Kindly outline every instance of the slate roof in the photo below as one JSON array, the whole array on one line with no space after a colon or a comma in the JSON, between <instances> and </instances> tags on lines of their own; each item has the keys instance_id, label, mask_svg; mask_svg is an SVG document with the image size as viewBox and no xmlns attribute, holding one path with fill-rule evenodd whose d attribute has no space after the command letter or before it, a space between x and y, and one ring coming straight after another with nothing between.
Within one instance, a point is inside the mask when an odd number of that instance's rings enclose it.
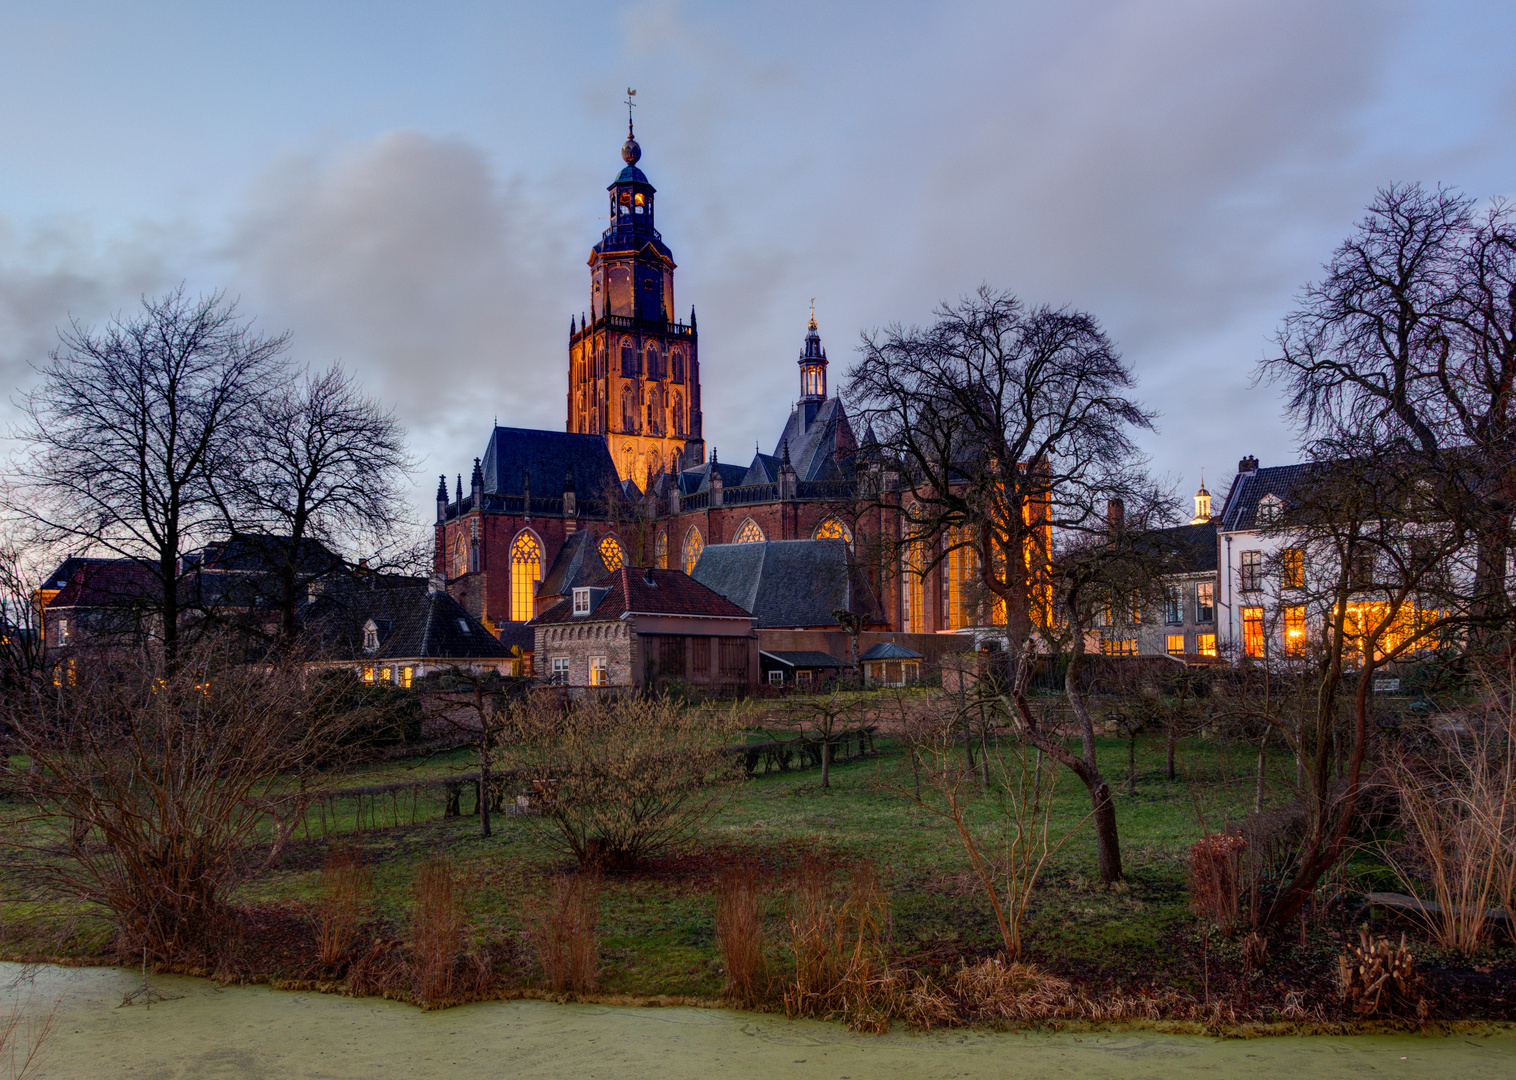
<instances>
[{"instance_id":1,"label":"slate roof","mask_svg":"<svg viewBox=\"0 0 1516 1080\"><path fill-rule=\"evenodd\" d=\"M596 585L608 590L588 615L573 616L571 598L565 599L533 620L534 625L565 623L576 621L604 621L617 619L628 613L715 617L751 618L750 612L679 570L624 567L599 579Z\"/></svg>"},{"instance_id":2,"label":"slate roof","mask_svg":"<svg viewBox=\"0 0 1516 1080\"><path fill-rule=\"evenodd\" d=\"M519 497L525 495L526 477L530 477L531 494L535 498L561 498L565 490L565 481L571 469L576 496L581 500L601 500L609 489L619 486L619 477L602 435L497 427L492 432L482 464L484 493Z\"/></svg>"},{"instance_id":3,"label":"slate roof","mask_svg":"<svg viewBox=\"0 0 1516 1080\"><path fill-rule=\"evenodd\" d=\"M1155 531L1169 559L1169 570L1173 573L1196 573L1215 572L1218 568L1217 525L1215 521L1207 523L1185 525Z\"/></svg>"},{"instance_id":4,"label":"slate roof","mask_svg":"<svg viewBox=\"0 0 1516 1080\"><path fill-rule=\"evenodd\" d=\"M157 576L147 567L128 559L81 559L68 559L50 576L44 588L60 588L59 592L48 604L48 608L85 607L104 607L154 602L161 598L161 588ZM66 573L67 577L62 586L55 585Z\"/></svg>"},{"instance_id":5,"label":"slate roof","mask_svg":"<svg viewBox=\"0 0 1516 1080\"><path fill-rule=\"evenodd\" d=\"M185 556L186 564L198 563L207 570L248 573L269 572L276 561L284 562L292 545L289 536L255 533L233 533L228 539L215 542ZM300 542L296 564L301 575L322 574L343 568L344 560L316 539L307 537Z\"/></svg>"},{"instance_id":6,"label":"slate roof","mask_svg":"<svg viewBox=\"0 0 1516 1080\"><path fill-rule=\"evenodd\" d=\"M131 560L115 558L70 557L65 559L44 581L40 587L45 590L61 590L71 582L82 570L88 569L92 570L114 564L131 565Z\"/></svg>"},{"instance_id":7,"label":"slate roof","mask_svg":"<svg viewBox=\"0 0 1516 1080\"><path fill-rule=\"evenodd\" d=\"M711 466L711 462L704 462L692 468L684 470L679 474L679 484L681 493L686 495L708 490ZM744 466L730 464L717 460L716 469L722 479L723 487L731 487L743 484L749 470Z\"/></svg>"},{"instance_id":8,"label":"slate roof","mask_svg":"<svg viewBox=\"0 0 1516 1080\"><path fill-rule=\"evenodd\" d=\"M1282 500L1287 508L1293 502L1292 493L1315 476L1320 466L1310 463L1257 469L1254 473L1239 473L1233 482L1226 499L1218 526L1221 531L1249 530L1256 527L1257 508L1260 501L1268 495L1273 494Z\"/></svg>"},{"instance_id":9,"label":"slate roof","mask_svg":"<svg viewBox=\"0 0 1516 1080\"><path fill-rule=\"evenodd\" d=\"M455 660L503 658L510 655L509 646L498 640L448 593L434 590L416 578L401 584L390 581L373 584L360 577L330 589L303 605L298 617L322 651L323 658L351 660L422 659ZM364 652L364 627L371 619L380 627L380 645L374 653Z\"/></svg>"},{"instance_id":10,"label":"slate roof","mask_svg":"<svg viewBox=\"0 0 1516 1080\"><path fill-rule=\"evenodd\" d=\"M745 485L777 482L781 459L777 457L760 453L756 453L741 483Z\"/></svg>"},{"instance_id":11,"label":"slate roof","mask_svg":"<svg viewBox=\"0 0 1516 1080\"><path fill-rule=\"evenodd\" d=\"M775 447L773 457L782 458L786 442L791 462L800 481L844 479L857 443L841 399L832 398L820 403L802 403L793 410Z\"/></svg>"},{"instance_id":12,"label":"slate roof","mask_svg":"<svg viewBox=\"0 0 1516 1080\"><path fill-rule=\"evenodd\" d=\"M874 645L860 657L860 662L888 660L915 660L924 659L924 655L892 642L886 642Z\"/></svg>"},{"instance_id":13,"label":"slate roof","mask_svg":"<svg viewBox=\"0 0 1516 1080\"><path fill-rule=\"evenodd\" d=\"M812 650L788 651L774 651L762 650L760 655L792 668L815 668L819 667L836 668L846 668L851 666L849 662L837 658L828 653Z\"/></svg>"},{"instance_id":14,"label":"slate roof","mask_svg":"<svg viewBox=\"0 0 1516 1080\"><path fill-rule=\"evenodd\" d=\"M861 572L849 569L847 545L841 540L825 539L706 545L692 577L754 614L760 627L794 627L837 626L834 610L846 609L862 616L870 623L883 622L883 616Z\"/></svg>"},{"instance_id":15,"label":"slate roof","mask_svg":"<svg viewBox=\"0 0 1516 1080\"><path fill-rule=\"evenodd\" d=\"M542 597L568 595L574 587L592 584L604 577L609 571L599 551L599 543L608 532L582 527L566 539L539 587L537 595Z\"/></svg>"}]
</instances>

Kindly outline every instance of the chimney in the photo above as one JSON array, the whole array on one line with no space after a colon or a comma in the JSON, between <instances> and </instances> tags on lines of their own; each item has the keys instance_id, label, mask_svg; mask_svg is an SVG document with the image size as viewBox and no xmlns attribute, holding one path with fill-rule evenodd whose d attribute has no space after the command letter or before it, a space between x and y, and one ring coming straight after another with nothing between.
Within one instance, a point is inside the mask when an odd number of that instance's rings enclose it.
<instances>
[{"instance_id":1,"label":"chimney","mask_svg":"<svg viewBox=\"0 0 1516 1080\"><path fill-rule=\"evenodd\" d=\"M722 505L722 493L723 483L719 469L716 450L713 446L710 461L709 492L709 506L717 507Z\"/></svg>"},{"instance_id":2,"label":"chimney","mask_svg":"<svg viewBox=\"0 0 1516 1080\"><path fill-rule=\"evenodd\" d=\"M1258 470L1259 466L1259 462L1256 457L1251 455L1241 459L1239 463L1238 470L1239 474L1250 475L1255 474Z\"/></svg>"},{"instance_id":3,"label":"chimney","mask_svg":"<svg viewBox=\"0 0 1516 1080\"><path fill-rule=\"evenodd\" d=\"M1120 531L1124 526L1124 501L1118 497L1107 500L1107 513L1108 525L1112 531Z\"/></svg>"}]
</instances>

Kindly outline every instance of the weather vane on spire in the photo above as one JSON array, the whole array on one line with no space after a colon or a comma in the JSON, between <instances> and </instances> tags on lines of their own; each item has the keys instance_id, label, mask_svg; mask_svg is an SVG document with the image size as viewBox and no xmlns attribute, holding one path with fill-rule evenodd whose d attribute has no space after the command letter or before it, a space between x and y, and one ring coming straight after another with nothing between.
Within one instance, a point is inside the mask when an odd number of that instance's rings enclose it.
<instances>
[{"instance_id":1,"label":"weather vane on spire","mask_svg":"<svg viewBox=\"0 0 1516 1080\"><path fill-rule=\"evenodd\" d=\"M810 312L808 324L808 328L811 330L817 330L817 325L814 314L814 309L815 299L813 296L810 301Z\"/></svg>"},{"instance_id":2,"label":"weather vane on spire","mask_svg":"<svg viewBox=\"0 0 1516 1080\"><path fill-rule=\"evenodd\" d=\"M628 106L628 139L633 138L632 110L636 103L632 100L636 94L636 90L628 86L626 103Z\"/></svg>"}]
</instances>

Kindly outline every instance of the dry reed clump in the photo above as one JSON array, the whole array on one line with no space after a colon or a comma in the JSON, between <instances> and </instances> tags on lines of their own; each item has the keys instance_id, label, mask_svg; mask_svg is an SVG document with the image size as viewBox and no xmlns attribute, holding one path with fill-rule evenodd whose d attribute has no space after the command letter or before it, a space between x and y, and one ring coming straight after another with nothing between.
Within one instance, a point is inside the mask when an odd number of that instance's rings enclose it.
<instances>
[{"instance_id":1,"label":"dry reed clump","mask_svg":"<svg viewBox=\"0 0 1516 1080\"><path fill-rule=\"evenodd\" d=\"M545 899L529 916L529 931L536 948L548 988L557 993L590 993L597 987L600 942L598 928L600 909L600 883L597 875L582 873L562 876L554 881Z\"/></svg>"},{"instance_id":2,"label":"dry reed clump","mask_svg":"<svg viewBox=\"0 0 1516 1080\"><path fill-rule=\"evenodd\" d=\"M972 1019L990 1021L1032 1021L1050 1018L1067 1009L1072 999L1072 988L1068 982L1042 972L1030 964L1015 962L1006 963L997 958L985 960L975 965L964 964L954 974L949 985L952 993Z\"/></svg>"},{"instance_id":3,"label":"dry reed clump","mask_svg":"<svg viewBox=\"0 0 1516 1080\"><path fill-rule=\"evenodd\" d=\"M843 1019L853 1030L887 1032L892 1019L903 1014L904 1000L909 987L905 978L891 969L885 950L891 922L890 903L870 862L859 863L843 886L835 884L831 867L819 856L809 855L801 860L794 884L790 922L794 972L782 995L786 1015Z\"/></svg>"},{"instance_id":4,"label":"dry reed clump","mask_svg":"<svg viewBox=\"0 0 1516 1080\"><path fill-rule=\"evenodd\" d=\"M1230 933L1242 925L1240 897L1241 893L1242 857L1249 847L1248 842L1240 835L1222 833L1204 836L1190 848L1189 880L1192 909L1197 916L1210 922L1224 933Z\"/></svg>"},{"instance_id":5,"label":"dry reed clump","mask_svg":"<svg viewBox=\"0 0 1516 1080\"><path fill-rule=\"evenodd\" d=\"M757 869L749 864L723 870L718 878L714 926L716 939L727 975L725 994L739 1005L749 1008L757 1004L767 995L763 951L763 898Z\"/></svg>"},{"instance_id":6,"label":"dry reed clump","mask_svg":"<svg viewBox=\"0 0 1516 1080\"><path fill-rule=\"evenodd\" d=\"M452 863L445 858L433 856L422 864L414 886L410 928L412 991L426 1008L438 1007L468 999L487 987L492 975L487 961L466 951L467 930Z\"/></svg>"},{"instance_id":7,"label":"dry reed clump","mask_svg":"<svg viewBox=\"0 0 1516 1080\"><path fill-rule=\"evenodd\" d=\"M326 968L335 967L349 956L371 892L371 878L362 862L361 850L357 846L335 845L329 849L320 877L319 896L316 912L316 931L321 965Z\"/></svg>"},{"instance_id":8,"label":"dry reed clump","mask_svg":"<svg viewBox=\"0 0 1516 1080\"><path fill-rule=\"evenodd\" d=\"M1343 1000L1360 1016L1414 1016L1424 1019L1429 1015L1429 1004L1421 991L1422 983L1402 932L1399 945L1394 945L1386 938L1371 939L1367 930L1360 930L1360 943L1339 958L1338 991Z\"/></svg>"}]
</instances>

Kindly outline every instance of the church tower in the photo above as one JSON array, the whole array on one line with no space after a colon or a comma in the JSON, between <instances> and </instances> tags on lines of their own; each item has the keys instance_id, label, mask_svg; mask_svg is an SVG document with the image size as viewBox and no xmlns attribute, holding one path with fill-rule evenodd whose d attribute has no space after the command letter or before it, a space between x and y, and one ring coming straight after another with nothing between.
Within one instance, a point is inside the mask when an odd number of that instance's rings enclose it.
<instances>
[{"instance_id":1,"label":"church tower","mask_svg":"<svg viewBox=\"0 0 1516 1080\"><path fill-rule=\"evenodd\" d=\"M659 473L694 465L704 459L696 324L693 307L688 325L676 320L673 288L676 263L654 225L654 189L637 165L642 152L632 133L630 90L628 138L621 150L625 166L609 187L610 224L589 255L591 293L588 317L571 323L567 431L604 435L621 480L634 480L644 491Z\"/></svg>"}]
</instances>

